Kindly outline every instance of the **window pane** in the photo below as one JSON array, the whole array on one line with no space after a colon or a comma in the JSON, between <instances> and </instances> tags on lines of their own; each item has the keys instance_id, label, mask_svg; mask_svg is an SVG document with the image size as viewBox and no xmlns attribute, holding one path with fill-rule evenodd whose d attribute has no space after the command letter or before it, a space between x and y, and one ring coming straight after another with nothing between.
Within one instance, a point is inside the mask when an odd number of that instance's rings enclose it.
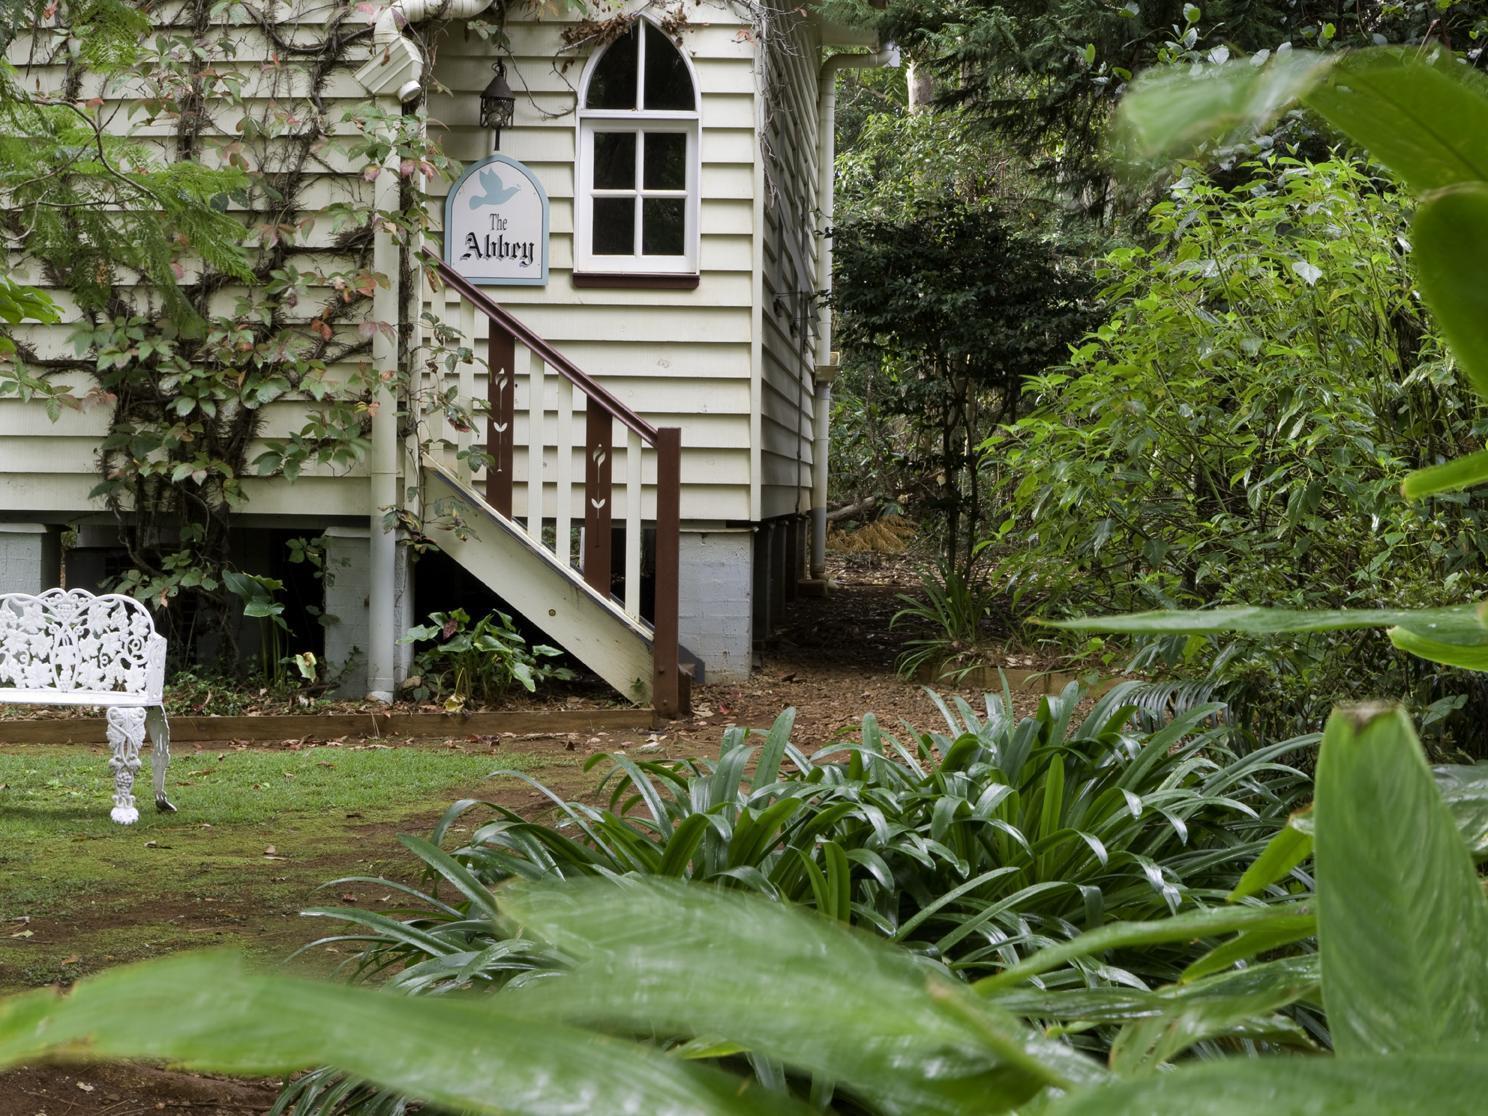
<instances>
[{"instance_id":1,"label":"window pane","mask_svg":"<svg viewBox=\"0 0 1488 1116\"><path fill-rule=\"evenodd\" d=\"M644 138L644 186L649 189L686 190L686 159L687 137L685 133L647 132Z\"/></svg>"},{"instance_id":2,"label":"window pane","mask_svg":"<svg viewBox=\"0 0 1488 1116\"><path fill-rule=\"evenodd\" d=\"M642 253L646 255L683 255L685 250L685 198L645 198L643 204Z\"/></svg>"},{"instance_id":3,"label":"window pane","mask_svg":"<svg viewBox=\"0 0 1488 1116\"><path fill-rule=\"evenodd\" d=\"M692 83L685 63L676 46L652 24L645 22L645 33L647 37L647 61L644 79L644 99L643 108L653 110L692 110L696 107Z\"/></svg>"},{"instance_id":4,"label":"window pane","mask_svg":"<svg viewBox=\"0 0 1488 1116\"><path fill-rule=\"evenodd\" d=\"M593 203L592 252L597 255L634 255L634 236L635 202L633 198L595 198Z\"/></svg>"},{"instance_id":5,"label":"window pane","mask_svg":"<svg viewBox=\"0 0 1488 1116\"><path fill-rule=\"evenodd\" d=\"M594 187L600 189L633 189L635 185L636 134L632 132L606 133L596 133L594 137Z\"/></svg>"},{"instance_id":6,"label":"window pane","mask_svg":"<svg viewBox=\"0 0 1488 1116\"><path fill-rule=\"evenodd\" d=\"M593 71L587 93L586 107L600 109L636 109L636 98L639 37L634 27L626 35L609 46Z\"/></svg>"}]
</instances>

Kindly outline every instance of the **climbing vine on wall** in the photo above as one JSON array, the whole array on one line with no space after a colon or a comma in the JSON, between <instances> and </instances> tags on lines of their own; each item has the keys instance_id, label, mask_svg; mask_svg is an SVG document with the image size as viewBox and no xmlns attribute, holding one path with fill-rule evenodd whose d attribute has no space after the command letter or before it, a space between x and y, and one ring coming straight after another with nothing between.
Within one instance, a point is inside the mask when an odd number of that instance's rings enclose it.
<instances>
[{"instance_id":1,"label":"climbing vine on wall","mask_svg":"<svg viewBox=\"0 0 1488 1116\"><path fill-rule=\"evenodd\" d=\"M232 566L233 514L250 507L247 478L346 471L365 453L378 381L404 382L399 369L372 365L372 338L398 324L373 318L373 295L394 278L371 270L374 228L391 233L405 248L417 242L425 223L424 186L451 167L427 136L419 110L392 110L346 98L354 66L366 58L374 6L340 0L314 5L216 0L130 5L111 0L51 0L10 11L9 31L28 52L4 103L14 126L0 153L9 246L35 264L40 285L65 292L76 308L70 348L22 343L0 371L0 393L43 401L54 418L65 408L110 407L112 420L99 448L96 495L116 514L131 566L120 588L152 600L178 651L193 656L224 631L236 604L222 575ZM396 209L376 211L371 183L394 166L402 184Z\"/></svg>"}]
</instances>

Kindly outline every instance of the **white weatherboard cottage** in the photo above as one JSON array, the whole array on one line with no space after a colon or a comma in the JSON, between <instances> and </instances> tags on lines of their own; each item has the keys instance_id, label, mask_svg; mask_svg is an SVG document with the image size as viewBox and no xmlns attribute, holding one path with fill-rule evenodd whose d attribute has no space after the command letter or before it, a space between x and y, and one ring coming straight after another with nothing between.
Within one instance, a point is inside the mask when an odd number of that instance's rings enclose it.
<instances>
[{"instance_id":1,"label":"white weatherboard cottage","mask_svg":"<svg viewBox=\"0 0 1488 1116\"><path fill-rule=\"evenodd\" d=\"M457 451L419 454L400 441L396 399L376 409L368 460L349 474L312 470L298 480L249 480L242 524L250 529L325 533L339 575L327 592L327 659L365 653L365 690L391 695L407 660L396 640L420 611L402 554L379 509L411 500L425 514L452 509L476 529L465 539L430 532L443 550L617 689L664 709L676 703L662 645L676 642L709 680L741 677L801 578L821 577L827 405L833 372L829 319L819 295L828 285L834 76L843 67L889 63L890 54L827 49L874 46L859 31L828 25L809 6L778 10L753 3L630 4L614 13L634 18L581 24L514 5L506 12L507 49L465 31L490 0L392 0L321 94L332 107L373 98L389 112L426 97L429 126L467 173L429 201L444 242L429 245L446 277L406 299L398 245L379 232L372 269L402 279L376 291L373 316L386 322L431 313L459 331L478 358L450 373L445 385L492 404L486 431L441 431L457 449L483 443L497 464L474 472ZM56 531L80 526L76 584L86 582L88 545L104 538L107 519L89 497L106 412L68 412L54 425L29 404L0 400L0 590L35 592L56 583ZM329 162L315 193L325 206L348 198L391 210L399 174L382 174L374 184ZM512 120L498 131L481 124L481 97L498 62L515 98ZM274 51L247 28L231 61L249 73ZM22 39L11 50L25 80L57 80ZM268 435L295 426L294 402L266 407ZM308 25L325 19L326 4L282 3ZM397 361L396 337L373 336L377 366ZM66 331L33 327L37 349L64 344Z\"/></svg>"}]
</instances>

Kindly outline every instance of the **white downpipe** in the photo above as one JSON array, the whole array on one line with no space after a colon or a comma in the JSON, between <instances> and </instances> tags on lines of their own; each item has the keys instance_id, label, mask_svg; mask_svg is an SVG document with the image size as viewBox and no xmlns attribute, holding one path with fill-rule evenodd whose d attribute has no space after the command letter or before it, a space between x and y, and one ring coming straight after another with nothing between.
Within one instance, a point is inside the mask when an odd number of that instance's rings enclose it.
<instances>
[{"instance_id":1,"label":"white downpipe","mask_svg":"<svg viewBox=\"0 0 1488 1116\"><path fill-rule=\"evenodd\" d=\"M381 379L373 396L376 404L371 431L369 506L368 692L375 701L392 702L397 679L397 533L383 527L385 511L399 504L399 451L397 412L398 324L401 302L399 249L392 235L378 223L374 228L373 271L388 278L387 285L374 290L373 320L395 326L391 332L374 332L372 347L373 367ZM372 57L357 71L357 77L390 115L421 94L425 60L417 46L403 35L404 28L431 18L468 19L487 9L494 0L393 0L374 17ZM393 212L399 204L399 167L395 149L385 161L374 187L374 212Z\"/></svg>"},{"instance_id":2,"label":"white downpipe","mask_svg":"<svg viewBox=\"0 0 1488 1116\"><path fill-rule=\"evenodd\" d=\"M494 0L394 0L374 18L374 63L381 54L391 62L395 53L403 54L396 90L398 101L403 104L416 97L421 91L424 59L414 44L402 36L405 27L433 18L454 20L472 18L490 7Z\"/></svg>"},{"instance_id":3,"label":"white downpipe","mask_svg":"<svg viewBox=\"0 0 1488 1116\"><path fill-rule=\"evenodd\" d=\"M817 257L817 288L820 298L816 358L813 454L811 578L819 580L825 577L826 508L829 476L831 386L837 371L832 352L832 313L828 298L832 283L833 250L831 237L826 234L834 222L835 196L835 143L836 77L843 69L900 65L899 49L892 44L878 51L858 54L836 54L822 62L819 79L818 128L818 206L823 234Z\"/></svg>"},{"instance_id":4,"label":"white downpipe","mask_svg":"<svg viewBox=\"0 0 1488 1116\"><path fill-rule=\"evenodd\" d=\"M396 242L378 221L373 244L373 272L388 277L388 282L374 291L372 312L375 322L395 324L391 332L380 329L373 333L372 364L378 379L371 429L369 535L368 697L390 704L394 697L397 644L395 593L397 533L384 527L385 510L398 504L397 368L398 345L396 324L400 305L400 261ZM386 158L374 185L374 209L378 214L396 210L399 200L399 169L396 148Z\"/></svg>"}]
</instances>

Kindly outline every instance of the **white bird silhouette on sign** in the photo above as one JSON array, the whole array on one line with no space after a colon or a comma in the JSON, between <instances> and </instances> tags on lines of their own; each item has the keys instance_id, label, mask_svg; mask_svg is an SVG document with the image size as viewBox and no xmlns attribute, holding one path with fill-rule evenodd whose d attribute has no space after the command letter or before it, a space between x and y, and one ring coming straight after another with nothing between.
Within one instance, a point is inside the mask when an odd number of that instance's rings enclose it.
<instances>
[{"instance_id":1,"label":"white bird silhouette on sign","mask_svg":"<svg viewBox=\"0 0 1488 1116\"><path fill-rule=\"evenodd\" d=\"M484 191L484 195L472 197L469 203L471 209L477 209L487 205L499 206L515 195L519 190L518 186L506 186L497 172L488 168L479 173L479 183Z\"/></svg>"}]
</instances>

